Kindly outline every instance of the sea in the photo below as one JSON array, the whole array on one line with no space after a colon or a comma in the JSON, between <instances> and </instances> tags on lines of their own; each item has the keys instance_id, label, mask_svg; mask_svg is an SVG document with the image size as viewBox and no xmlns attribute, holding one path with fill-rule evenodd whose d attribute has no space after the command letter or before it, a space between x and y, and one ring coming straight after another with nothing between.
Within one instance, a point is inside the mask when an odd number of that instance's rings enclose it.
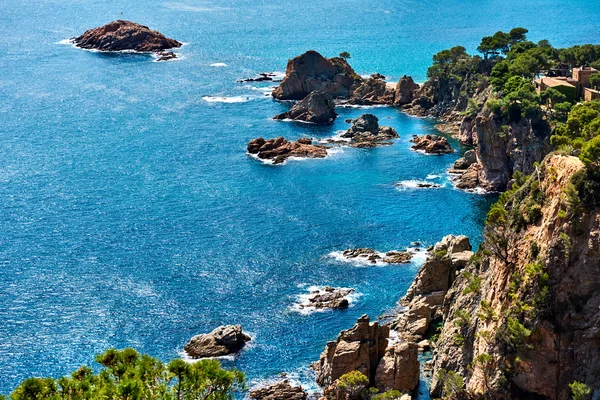
<instances>
[{"instance_id":1,"label":"sea","mask_svg":"<svg viewBox=\"0 0 600 400\"><path fill-rule=\"evenodd\" d=\"M474 52L481 37L517 26L529 28L531 40L549 39L556 47L598 41L600 2L593 0L429 0L305 0L204 0L93 1L89 0L0 0L0 393L8 394L24 379L31 376L64 376L83 364L98 368L93 356L107 349L131 347L165 361L184 356L182 349L191 337L225 324L240 324L254 339L237 356L222 359L224 367L244 370L251 387L275 380L283 373L309 390L317 390L309 365L318 359L326 344L366 313L374 321L392 311L409 286L424 258L423 250L448 234L468 234L475 248L481 240L485 215L496 195L455 190L447 171L466 149L450 138L455 154L433 156L411 151L411 136L437 132L432 120L415 118L391 107L338 108L339 117L331 127L271 120L273 116L290 108L290 103L274 101L269 94L276 82L237 82L263 72L284 73L288 59L313 48L329 58L347 50L350 63L361 76L380 72L392 83L406 74L423 83L434 53L459 44ZM346 121L366 113L376 114L381 124L394 127L401 136L390 145L371 149L336 147L326 159L292 160L283 165L268 165L246 155L246 143L255 137L327 140L350 126ZM158 62L150 55L110 54L80 50L69 44L68 39L118 18L145 24L185 43L176 61ZM339 256L344 249L367 246L381 252L419 247L411 265L370 265L348 262ZM314 312L298 307L309 291L326 286L354 288L348 310ZM417 188L419 182L436 183L439 188Z\"/></svg>"}]
</instances>

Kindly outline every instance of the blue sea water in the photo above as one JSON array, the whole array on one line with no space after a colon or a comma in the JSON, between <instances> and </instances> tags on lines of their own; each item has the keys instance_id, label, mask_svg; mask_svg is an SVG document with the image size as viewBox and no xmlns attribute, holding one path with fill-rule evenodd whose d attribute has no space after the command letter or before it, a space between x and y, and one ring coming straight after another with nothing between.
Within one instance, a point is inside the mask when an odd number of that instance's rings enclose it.
<instances>
[{"instance_id":1,"label":"blue sea water","mask_svg":"<svg viewBox=\"0 0 600 400\"><path fill-rule=\"evenodd\" d=\"M484 216L493 197L453 190L445 172L459 155L428 156L410 151L410 136L433 131L433 121L411 118L392 108L341 109L333 128L273 121L269 118L289 107L266 96L269 84L239 83L235 80L266 71L284 71L287 59L312 48L330 56L349 50L352 64L360 74L379 72L394 80L407 73L422 82L433 53L460 43L473 50L481 36L520 25L528 27L534 40L546 38L558 46L598 41L600 3L594 0L543 0L385 1L193 1L189 0L107 1L1 0L0 11L0 393L9 393L25 376L62 376L82 364L93 365L93 355L110 347L132 347L166 360L178 357L188 338L223 324L239 323L255 337L251 345L234 359L223 362L245 371L253 384L287 373L309 387L313 381L307 366L317 359L325 344L366 312L374 319L394 307L419 269L417 262L407 266L359 267L327 257L329 253L359 246L381 250L404 249L416 240L431 245L448 233L467 234L478 244ZM402 137L391 146L374 149L343 148L324 160L291 161L285 166L267 166L245 155L246 142L255 137L326 138L349 126L343 121L366 112L376 113L382 124L394 126ZM156 63L148 56L120 54L111 55L79 50L59 42L119 17L143 23L185 43L179 61ZM311 284L353 287L360 294L347 311L301 314L292 307ZM399 190L394 183L426 179L445 185L437 190Z\"/></svg>"}]
</instances>

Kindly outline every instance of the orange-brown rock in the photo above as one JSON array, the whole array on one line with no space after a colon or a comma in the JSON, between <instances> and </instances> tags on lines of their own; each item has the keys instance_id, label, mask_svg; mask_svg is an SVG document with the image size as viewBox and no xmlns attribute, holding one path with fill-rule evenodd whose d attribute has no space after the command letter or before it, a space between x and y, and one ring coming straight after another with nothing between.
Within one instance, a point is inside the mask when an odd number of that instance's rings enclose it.
<instances>
[{"instance_id":1,"label":"orange-brown rock","mask_svg":"<svg viewBox=\"0 0 600 400\"><path fill-rule=\"evenodd\" d=\"M102 26L88 30L80 36L72 39L76 46L86 49L94 49L104 51L116 51L131 50L141 52L156 52L181 47L183 44L176 40L168 38L159 32L134 22L123 20L118 20Z\"/></svg>"},{"instance_id":2,"label":"orange-brown rock","mask_svg":"<svg viewBox=\"0 0 600 400\"><path fill-rule=\"evenodd\" d=\"M446 138L436 135L431 134L427 134L420 137L415 135L411 141L415 144L411 147L415 150L419 150L429 154L444 154L453 153L454 151L448 142Z\"/></svg>"},{"instance_id":3,"label":"orange-brown rock","mask_svg":"<svg viewBox=\"0 0 600 400\"><path fill-rule=\"evenodd\" d=\"M313 123L318 124L331 124L337 116L333 99L329 95L319 91L313 91L307 95L304 99L295 104L289 111L275 116L274 119L281 120L288 119Z\"/></svg>"},{"instance_id":4,"label":"orange-brown rock","mask_svg":"<svg viewBox=\"0 0 600 400\"><path fill-rule=\"evenodd\" d=\"M286 140L283 136L278 138L267 140L260 138L254 139L249 142L247 149L249 154L254 155L263 160L272 160L274 164L279 164L285 162L289 157L312 158L323 158L327 156L327 147L312 144L312 140L308 138L303 138L293 142Z\"/></svg>"}]
</instances>

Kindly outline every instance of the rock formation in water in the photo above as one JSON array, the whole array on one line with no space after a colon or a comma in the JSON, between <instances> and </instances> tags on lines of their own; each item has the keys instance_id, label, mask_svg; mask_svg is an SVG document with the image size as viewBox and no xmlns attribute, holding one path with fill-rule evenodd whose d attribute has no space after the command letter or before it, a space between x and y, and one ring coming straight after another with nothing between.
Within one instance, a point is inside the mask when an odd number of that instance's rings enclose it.
<instances>
[{"instance_id":1,"label":"rock formation in water","mask_svg":"<svg viewBox=\"0 0 600 400\"><path fill-rule=\"evenodd\" d=\"M442 312L444 322L435 352L432 393L439 396L448 371L453 371L464 383L465 390L472 394L479 393L489 398L539 398L562 400L570 398L570 384L576 380L595 390L594 397L600 396L600 258L600 209L597 189L578 158L553 154L546 157L536 173L523 182L515 182L510 192L502 196L500 202L493 206L486 223L485 240L477 254L458 275L445 297Z\"/></svg>"},{"instance_id":2,"label":"rock formation in water","mask_svg":"<svg viewBox=\"0 0 600 400\"><path fill-rule=\"evenodd\" d=\"M184 347L185 352L192 358L219 357L235 353L244 347L245 343L251 340L250 336L243 333L241 325L229 325L219 327L207 334L201 334L193 337Z\"/></svg>"},{"instance_id":3,"label":"rock formation in water","mask_svg":"<svg viewBox=\"0 0 600 400\"><path fill-rule=\"evenodd\" d=\"M349 303L348 296L354 293L354 289L346 288L335 288L327 286L322 289L315 290L311 292L306 302L302 303L297 306L301 309L345 309L349 307Z\"/></svg>"},{"instance_id":4,"label":"rock formation in water","mask_svg":"<svg viewBox=\"0 0 600 400\"><path fill-rule=\"evenodd\" d=\"M289 157L312 158L323 158L327 156L327 147L312 144L312 139L306 138L299 139L295 142L288 141L282 137L266 140L262 138L253 139L249 143L247 148L248 154L255 155L260 159L265 160L272 160L274 164L279 164L285 162Z\"/></svg>"},{"instance_id":5,"label":"rock formation in water","mask_svg":"<svg viewBox=\"0 0 600 400\"><path fill-rule=\"evenodd\" d=\"M369 248L357 248L355 249L348 249L343 252L343 256L348 259L353 259L364 260L374 264L380 262L392 264L402 264L409 263L412 258L412 253L401 251L390 251L382 255L378 252Z\"/></svg>"},{"instance_id":6,"label":"rock formation in water","mask_svg":"<svg viewBox=\"0 0 600 400\"><path fill-rule=\"evenodd\" d=\"M349 97L356 88L362 83L362 79L355 72L345 59L339 57L328 59L324 57L316 51L311 50L288 61L285 77L278 87L272 93L273 97L279 100L301 100L313 91L319 91L327 94L334 98L341 97L345 98Z\"/></svg>"},{"instance_id":7,"label":"rock formation in water","mask_svg":"<svg viewBox=\"0 0 600 400\"><path fill-rule=\"evenodd\" d=\"M318 124L332 124L337 115L334 109L335 105L332 98L329 95L319 91L313 91L307 95L304 99L295 104L289 111L275 116L274 119L281 120L288 119L313 123Z\"/></svg>"},{"instance_id":8,"label":"rock formation in water","mask_svg":"<svg viewBox=\"0 0 600 400\"><path fill-rule=\"evenodd\" d=\"M158 31L154 31L145 26L130 21L118 20L102 26L88 30L80 36L73 39L74 44L78 47L86 49L92 49L104 51L117 51L130 50L140 52L158 52L175 48L181 47L182 43L166 37Z\"/></svg>"},{"instance_id":9,"label":"rock formation in water","mask_svg":"<svg viewBox=\"0 0 600 400\"><path fill-rule=\"evenodd\" d=\"M292 386L287 379L274 384L264 387L256 389L250 391L249 395L251 399L260 400L307 400L307 394L300 386Z\"/></svg>"},{"instance_id":10,"label":"rock formation in water","mask_svg":"<svg viewBox=\"0 0 600 400\"><path fill-rule=\"evenodd\" d=\"M398 133L392 128L387 126L380 127L378 123L378 118L372 114L363 114L362 116L352 121L352 127L341 136L342 138L351 139L350 145L354 147L374 147L383 144L392 139L399 137Z\"/></svg>"},{"instance_id":11,"label":"rock formation in water","mask_svg":"<svg viewBox=\"0 0 600 400\"><path fill-rule=\"evenodd\" d=\"M415 83L411 77L405 75L400 79L395 88L394 105L401 106L411 103L414 99L415 93L419 88L419 85Z\"/></svg>"},{"instance_id":12,"label":"rock formation in water","mask_svg":"<svg viewBox=\"0 0 600 400\"><path fill-rule=\"evenodd\" d=\"M382 392L390 390L411 391L415 389L418 384L420 374L418 356L418 346L413 343L389 343L389 327L379 325L376 321L371 323L368 316L362 315L353 328L341 332L336 341L328 343L318 362L313 365L317 373L317 383L323 388L327 399L338 399L337 380L345 374L357 370L369 379L369 386L378 388Z\"/></svg>"},{"instance_id":13,"label":"rock formation in water","mask_svg":"<svg viewBox=\"0 0 600 400\"><path fill-rule=\"evenodd\" d=\"M362 105L393 104L395 93L394 89L389 87L385 81L379 77L371 77L363 82L353 93L351 98L349 99L348 103L358 105Z\"/></svg>"},{"instance_id":14,"label":"rock formation in water","mask_svg":"<svg viewBox=\"0 0 600 400\"><path fill-rule=\"evenodd\" d=\"M449 154L454 152L447 139L441 136L436 135L432 134L427 134L420 137L415 135L411 141L415 144L411 147L415 150L419 150L429 154Z\"/></svg>"}]
</instances>

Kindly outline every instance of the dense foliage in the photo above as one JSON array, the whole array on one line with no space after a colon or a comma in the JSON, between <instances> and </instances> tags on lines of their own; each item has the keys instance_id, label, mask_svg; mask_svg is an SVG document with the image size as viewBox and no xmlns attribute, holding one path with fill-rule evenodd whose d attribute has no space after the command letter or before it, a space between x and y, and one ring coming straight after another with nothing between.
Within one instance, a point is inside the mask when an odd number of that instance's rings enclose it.
<instances>
[{"instance_id":1,"label":"dense foliage","mask_svg":"<svg viewBox=\"0 0 600 400\"><path fill-rule=\"evenodd\" d=\"M145 354L141 355L132 348L121 350L109 349L105 353L97 355L96 360L103 368L97 373L87 366L81 367L70 375L55 380L51 378L30 378L23 381L10 396L10 400L143 400L225 400L232 399L235 392L244 388L244 374L235 370L224 370L218 361L213 359L201 360L192 364L187 363L180 359L176 359L165 365L157 359Z\"/></svg>"}]
</instances>

